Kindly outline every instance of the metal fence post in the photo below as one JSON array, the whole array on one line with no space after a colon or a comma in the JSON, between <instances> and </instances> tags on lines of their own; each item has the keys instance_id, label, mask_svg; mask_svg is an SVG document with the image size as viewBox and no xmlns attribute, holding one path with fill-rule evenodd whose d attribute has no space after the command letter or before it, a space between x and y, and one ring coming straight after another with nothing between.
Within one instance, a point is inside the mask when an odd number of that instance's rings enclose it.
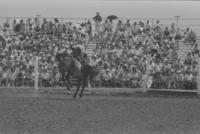
<instances>
[{"instance_id":1,"label":"metal fence post","mask_svg":"<svg viewBox=\"0 0 200 134\"><path fill-rule=\"evenodd\" d=\"M154 19L153 18L151 19L152 23L152 29L154 24Z\"/></svg>"},{"instance_id":2,"label":"metal fence post","mask_svg":"<svg viewBox=\"0 0 200 134\"><path fill-rule=\"evenodd\" d=\"M38 80L39 76L38 69L38 56L35 56L35 81L34 88L37 93L38 90Z\"/></svg>"},{"instance_id":3,"label":"metal fence post","mask_svg":"<svg viewBox=\"0 0 200 134\"><path fill-rule=\"evenodd\" d=\"M200 93L200 58L198 58L198 71L197 84L197 89L199 95Z\"/></svg>"},{"instance_id":4,"label":"metal fence post","mask_svg":"<svg viewBox=\"0 0 200 134\"><path fill-rule=\"evenodd\" d=\"M176 27L180 26L179 25L179 22L180 16L175 16L176 22Z\"/></svg>"}]
</instances>

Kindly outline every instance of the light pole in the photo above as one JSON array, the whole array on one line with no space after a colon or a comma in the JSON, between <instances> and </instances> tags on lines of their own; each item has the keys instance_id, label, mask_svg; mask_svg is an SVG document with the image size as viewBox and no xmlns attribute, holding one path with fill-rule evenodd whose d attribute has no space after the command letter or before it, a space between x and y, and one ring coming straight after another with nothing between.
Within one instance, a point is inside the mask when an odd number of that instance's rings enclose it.
<instances>
[{"instance_id":1,"label":"light pole","mask_svg":"<svg viewBox=\"0 0 200 134\"><path fill-rule=\"evenodd\" d=\"M179 22L178 24L180 17L181 16L175 16L176 20L176 26L177 28L179 26Z\"/></svg>"}]
</instances>

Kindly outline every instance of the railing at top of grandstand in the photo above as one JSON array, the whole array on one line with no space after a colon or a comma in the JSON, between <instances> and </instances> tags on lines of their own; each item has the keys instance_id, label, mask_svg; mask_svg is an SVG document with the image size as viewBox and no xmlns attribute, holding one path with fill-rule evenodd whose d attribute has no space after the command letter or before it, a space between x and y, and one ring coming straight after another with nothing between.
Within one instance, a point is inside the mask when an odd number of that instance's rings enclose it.
<instances>
[{"instance_id":1,"label":"railing at top of grandstand","mask_svg":"<svg viewBox=\"0 0 200 134\"><path fill-rule=\"evenodd\" d=\"M19 16L15 17L0 17L0 19L24 19L33 18L37 18L44 19L42 18L49 19L54 19L56 18L62 20L91 20L94 18L92 17L43 17L39 16L38 18L38 16L34 17L30 17L26 16L27 17L22 16ZM126 19L133 20L146 20L153 21L158 20L163 21L161 20L166 21L177 21L176 18L177 17L171 18L164 18L148 17L150 18L139 17L135 18L137 17L128 17L130 18L126 17L127 18L122 17L118 17L118 20L128 20ZM178 18L178 21L185 20L183 21L198 20L200 21L200 18L180 18L182 17ZM101 17L105 20L107 18L105 17Z\"/></svg>"},{"instance_id":2,"label":"railing at top of grandstand","mask_svg":"<svg viewBox=\"0 0 200 134\"><path fill-rule=\"evenodd\" d=\"M80 20L89 19L93 19L93 17L52 17L54 16L50 17L45 17L39 16L41 17L34 16L36 17L32 16L33 17L27 16L9 16L7 17L0 17L0 19L9 19L16 18L14 19L19 18L23 19L34 18L40 18L53 19L57 18L58 19L69 19ZM128 20L126 19L133 20L153 20L151 19L156 20L176 20L175 16L173 19L173 17L171 18L161 18L157 17L159 18L153 17L118 17L119 20ZM189 20L187 21L192 20L200 20L200 18L181 18L180 16L179 20L187 20L185 21ZM101 17L104 19L106 19L106 17Z\"/></svg>"},{"instance_id":3,"label":"railing at top of grandstand","mask_svg":"<svg viewBox=\"0 0 200 134\"><path fill-rule=\"evenodd\" d=\"M57 18L58 19L67 19L82 20L86 19L90 20L94 18L92 17L52 17L54 16L50 17L40 17L42 16L38 17L34 17L22 16L16 16L14 17L10 16L8 17L0 17L0 19L15 19L19 18L21 19L36 18L40 18L53 19ZM176 18L163 18L149 17L150 18L146 17L147 18L143 17L125 17L127 18L123 17L118 17L118 20L128 20L126 19L133 20L176 20ZM200 18L179 18L179 20L189 20L187 21L192 20L200 20ZM107 18L105 17L101 17L105 20Z\"/></svg>"},{"instance_id":4,"label":"railing at top of grandstand","mask_svg":"<svg viewBox=\"0 0 200 134\"><path fill-rule=\"evenodd\" d=\"M170 24L173 22L173 21L177 23L178 25L178 22L185 21L200 21L200 18L177 18L179 19L175 18L152 18L154 17L150 18L152 17L146 18L137 18L131 17L129 18L119 17L118 20L124 20L124 21L128 19L131 21L140 21L149 20L152 25L154 25L155 21L159 20L160 21L171 21L167 23ZM0 20L13 19L26 19L30 18L32 19L37 18L41 19L45 18L46 19L50 19L52 20L56 18L62 21L68 20L72 20L76 21L79 20L83 20L80 22L88 21L86 20L91 20L94 18L90 17L86 17L82 18L82 17L77 18L73 17L40 17L42 16L38 17L27 17L19 16L17 17L0 17ZM103 17L103 21L104 20L107 18Z\"/></svg>"},{"instance_id":5,"label":"railing at top of grandstand","mask_svg":"<svg viewBox=\"0 0 200 134\"><path fill-rule=\"evenodd\" d=\"M77 18L73 17L27 17L19 16L17 17L0 17L0 19L24 19L33 18L31 19L36 18L44 19L42 18L49 19L54 19L56 18L62 20L91 20L94 18L92 17L88 17L80 18L82 17ZM147 18L141 18L143 17L139 18L140 17L136 18L132 17L128 18L128 17L126 18L120 17L116 20L129 20L127 19L132 20L147 20L151 21L160 20L168 20L172 21L177 19L173 18L149 18L151 17ZM182 18L178 20L189 20L189 18L184 18L182 19ZM104 20L106 20L106 18L104 17L101 18ZM200 18L198 19L195 20L200 20Z\"/></svg>"},{"instance_id":6,"label":"railing at top of grandstand","mask_svg":"<svg viewBox=\"0 0 200 134\"><path fill-rule=\"evenodd\" d=\"M138 21L145 21L149 20L149 21L152 27L153 26L155 25L157 20L159 20L162 25L165 26L171 26L172 23L174 23L179 27L193 27L196 29L193 31L198 31L199 33L200 27L200 18L183 18L176 16L178 17L166 18L161 18L151 17L147 18L141 17L136 18L132 17L129 18L119 17L118 18L115 22L117 22L117 20L121 20L125 23L128 18L130 20L130 24L131 23ZM15 19L26 19L30 18L32 19L39 18L40 20L46 18L44 19L50 20L54 20L56 18L60 20L60 22L73 22L77 24L79 24L89 21L87 20L91 20L92 24L93 26L94 24L94 22L92 20L94 18L90 17L78 17L80 18L72 17L42 17L44 16L28 17L19 16L17 17L0 17L0 23L4 23L8 19L11 24L12 22L12 20ZM103 17L103 21L107 18ZM192 22L189 22L190 21Z\"/></svg>"},{"instance_id":7,"label":"railing at top of grandstand","mask_svg":"<svg viewBox=\"0 0 200 134\"><path fill-rule=\"evenodd\" d=\"M46 19L56 19L54 18L61 19L69 19L80 20L89 19L93 19L91 18L68 18L60 17L62 18L58 17L38 17L41 19L45 18ZM0 17L0 19L23 19L34 18L38 18L36 17Z\"/></svg>"}]
</instances>

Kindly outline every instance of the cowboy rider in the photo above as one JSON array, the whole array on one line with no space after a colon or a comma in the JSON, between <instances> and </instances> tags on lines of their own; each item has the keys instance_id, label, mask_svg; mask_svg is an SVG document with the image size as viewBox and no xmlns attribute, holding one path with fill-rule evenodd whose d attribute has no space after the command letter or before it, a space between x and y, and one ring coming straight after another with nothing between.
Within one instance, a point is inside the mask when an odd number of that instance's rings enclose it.
<instances>
[{"instance_id":1,"label":"cowboy rider","mask_svg":"<svg viewBox=\"0 0 200 134\"><path fill-rule=\"evenodd\" d=\"M86 64L87 62L87 54L84 53L82 49L81 51L81 46L77 46L79 45L75 46L72 47L71 45L72 54L72 57L78 61L82 64Z\"/></svg>"}]
</instances>

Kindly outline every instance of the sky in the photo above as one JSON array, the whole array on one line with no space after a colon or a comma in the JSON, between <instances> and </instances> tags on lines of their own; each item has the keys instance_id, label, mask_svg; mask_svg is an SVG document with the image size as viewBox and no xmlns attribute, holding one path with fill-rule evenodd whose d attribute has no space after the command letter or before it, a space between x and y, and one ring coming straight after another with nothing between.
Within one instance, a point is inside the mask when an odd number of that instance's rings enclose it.
<instances>
[{"instance_id":1,"label":"sky","mask_svg":"<svg viewBox=\"0 0 200 134\"><path fill-rule=\"evenodd\" d=\"M147 0L138 1L130 0L0 0L0 17L8 17L6 16L15 17L33 17L37 14L39 14L43 17L55 17L78 18L89 18L95 15L98 10L104 17L109 15L114 14L120 17L127 18L141 18L145 17L152 18L152 17L157 18L173 18L176 14L184 18L200 18L200 2L196 1L168 1L160 0L162 1L157 0L153 1Z\"/></svg>"}]
</instances>

